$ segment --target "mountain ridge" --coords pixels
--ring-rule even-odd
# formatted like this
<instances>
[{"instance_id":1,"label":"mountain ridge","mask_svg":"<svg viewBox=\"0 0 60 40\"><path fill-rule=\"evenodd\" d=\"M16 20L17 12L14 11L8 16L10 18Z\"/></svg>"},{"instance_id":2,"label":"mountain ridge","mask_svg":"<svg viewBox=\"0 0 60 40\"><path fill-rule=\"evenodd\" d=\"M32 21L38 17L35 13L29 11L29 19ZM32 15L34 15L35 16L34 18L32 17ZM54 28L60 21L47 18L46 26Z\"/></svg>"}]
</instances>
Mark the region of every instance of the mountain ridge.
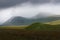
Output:
<instances>
[{"instance_id":1,"label":"mountain ridge","mask_svg":"<svg viewBox=\"0 0 60 40\"><path fill-rule=\"evenodd\" d=\"M56 16L52 16L43 18L38 18L36 19L32 18L34 19L30 18L30 19L18 16L14 17L11 19L11 18L2 25L29 25L36 22L42 22L40 23L50 22L58 20L60 20L60 16L58 15L54 15Z\"/></svg>"}]
</instances>

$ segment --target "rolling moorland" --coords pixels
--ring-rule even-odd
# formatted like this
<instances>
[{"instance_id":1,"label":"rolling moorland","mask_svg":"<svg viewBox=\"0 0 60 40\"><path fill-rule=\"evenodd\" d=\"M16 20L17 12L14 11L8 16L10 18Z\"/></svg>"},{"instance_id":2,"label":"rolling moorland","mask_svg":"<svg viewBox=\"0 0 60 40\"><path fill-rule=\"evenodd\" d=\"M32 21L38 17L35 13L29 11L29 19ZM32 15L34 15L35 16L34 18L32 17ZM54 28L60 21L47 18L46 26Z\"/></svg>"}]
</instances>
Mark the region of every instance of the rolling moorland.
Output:
<instances>
[{"instance_id":1,"label":"rolling moorland","mask_svg":"<svg viewBox=\"0 0 60 40\"><path fill-rule=\"evenodd\" d=\"M34 23L30 24L32 25L24 26L0 26L0 40L60 40L60 25L58 24L54 24L54 23L58 22L56 23L60 23L58 21L54 22L56 21L52 22L53 24L55 25L53 25L46 23L47 24L38 22ZM49 21L49 23L50 23L50 22Z\"/></svg>"},{"instance_id":2,"label":"rolling moorland","mask_svg":"<svg viewBox=\"0 0 60 40\"><path fill-rule=\"evenodd\" d=\"M59 17L55 16L54 17L40 18L34 19L30 19L26 20L28 19L21 17L15 17L11 19L13 20L9 20L2 25L0 25L0 40L60 40L60 17L58 16ZM22 22L22 20L23 20L23 21ZM27 21L28 21L28 22L27 23ZM28 24L28 25L27 26L27 24ZM29 24L30 24L30 25L29 26Z\"/></svg>"}]
</instances>

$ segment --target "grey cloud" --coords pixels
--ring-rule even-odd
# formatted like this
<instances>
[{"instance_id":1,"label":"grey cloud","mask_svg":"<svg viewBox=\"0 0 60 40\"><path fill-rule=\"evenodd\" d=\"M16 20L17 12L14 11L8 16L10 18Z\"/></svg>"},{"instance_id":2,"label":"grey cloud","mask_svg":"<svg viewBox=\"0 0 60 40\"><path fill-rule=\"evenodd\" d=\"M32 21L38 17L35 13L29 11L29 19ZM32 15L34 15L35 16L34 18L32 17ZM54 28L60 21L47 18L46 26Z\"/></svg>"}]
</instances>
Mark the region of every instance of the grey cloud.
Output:
<instances>
[{"instance_id":1,"label":"grey cloud","mask_svg":"<svg viewBox=\"0 0 60 40\"><path fill-rule=\"evenodd\" d=\"M27 0L0 0L0 8L5 8L10 7L15 5L20 4L24 2L27 2Z\"/></svg>"},{"instance_id":2,"label":"grey cloud","mask_svg":"<svg viewBox=\"0 0 60 40\"><path fill-rule=\"evenodd\" d=\"M0 0L0 8L5 8L13 6L24 3L25 2L29 2L33 4L39 4L48 3L52 0ZM55 3L60 3L60 0L55 0Z\"/></svg>"},{"instance_id":3,"label":"grey cloud","mask_svg":"<svg viewBox=\"0 0 60 40\"><path fill-rule=\"evenodd\" d=\"M40 3L41 4L50 2L50 0L31 0L31 2L35 4L36 3Z\"/></svg>"},{"instance_id":4,"label":"grey cloud","mask_svg":"<svg viewBox=\"0 0 60 40\"><path fill-rule=\"evenodd\" d=\"M54 0L57 2L55 3L60 3L60 0Z\"/></svg>"}]
</instances>

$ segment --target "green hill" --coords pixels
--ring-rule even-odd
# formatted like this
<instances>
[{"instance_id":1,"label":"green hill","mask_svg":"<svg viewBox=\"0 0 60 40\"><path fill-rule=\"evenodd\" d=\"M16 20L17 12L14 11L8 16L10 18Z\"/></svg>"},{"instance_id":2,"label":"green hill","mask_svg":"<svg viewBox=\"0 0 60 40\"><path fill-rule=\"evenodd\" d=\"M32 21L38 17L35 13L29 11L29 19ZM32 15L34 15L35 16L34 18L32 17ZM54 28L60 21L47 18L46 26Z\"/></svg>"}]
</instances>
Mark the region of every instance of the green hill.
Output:
<instances>
[{"instance_id":1,"label":"green hill","mask_svg":"<svg viewBox=\"0 0 60 40\"><path fill-rule=\"evenodd\" d=\"M60 30L60 25L52 25L40 23L36 22L38 23L34 23L30 25L26 28L24 29L29 30Z\"/></svg>"},{"instance_id":2,"label":"green hill","mask_svg":"<svg viewBox=\"0 0 60 40\"><path fill-rule=\"evenodd\" d=\"M59 25L60 24L60 20L55 20L57 21L54 21L46 23L46 24L55 25Z\"/></svg>"},{"instance_id":3,"label":"green hill","mask_svg":"<svg viewBox=\"0 0 60 40\"><path fill-rule=\"evenodd\" d=\"M34 23L30 25L25 29L30 30L40 30L45 29L49 26L52 26L50 25L39 23Z\"/></svg>"}]
</instances>

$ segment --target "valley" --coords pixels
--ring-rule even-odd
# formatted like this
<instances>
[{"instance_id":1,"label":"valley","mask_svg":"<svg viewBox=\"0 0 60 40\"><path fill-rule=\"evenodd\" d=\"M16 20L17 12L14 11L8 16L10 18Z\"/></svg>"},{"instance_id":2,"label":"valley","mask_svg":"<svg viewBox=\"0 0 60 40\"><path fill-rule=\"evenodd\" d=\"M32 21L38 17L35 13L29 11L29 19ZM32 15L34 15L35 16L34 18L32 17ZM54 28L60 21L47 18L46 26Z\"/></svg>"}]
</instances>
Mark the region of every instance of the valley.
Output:
<instances>
[{"instance_id":1,"label":"valley","mask_svg":"<svg viewBox=\"0 0 60 40\"><path fill-rule=\"evenodd\" d=\"M55 16L43 17L43 18L39 16L38 16L35 18L27 18L18 16L14 16L16 17L13 17L8 20L1 25L0 26L0 40L60 40L59 36L60 38L60 16Z\"/></svg>"},{"instance_id":2,"label":"valley","mask_svg":"<svg viewBox=\"0 0 60 40\"><path fill-rule=\"evenodd\" d=\"M8 25L4 26L2 26L4 25L0 26L0 40L60 40L60 25L51 25L50 23L48 24L47 22L46 24L44 23L36 22L29 25L25 25L19 26L15 25L17 26L6 26ZM60 22L56 21L57 23L58 24ZM55 23L54 20L53 23Z\"/></svg>"}]
</instances>

